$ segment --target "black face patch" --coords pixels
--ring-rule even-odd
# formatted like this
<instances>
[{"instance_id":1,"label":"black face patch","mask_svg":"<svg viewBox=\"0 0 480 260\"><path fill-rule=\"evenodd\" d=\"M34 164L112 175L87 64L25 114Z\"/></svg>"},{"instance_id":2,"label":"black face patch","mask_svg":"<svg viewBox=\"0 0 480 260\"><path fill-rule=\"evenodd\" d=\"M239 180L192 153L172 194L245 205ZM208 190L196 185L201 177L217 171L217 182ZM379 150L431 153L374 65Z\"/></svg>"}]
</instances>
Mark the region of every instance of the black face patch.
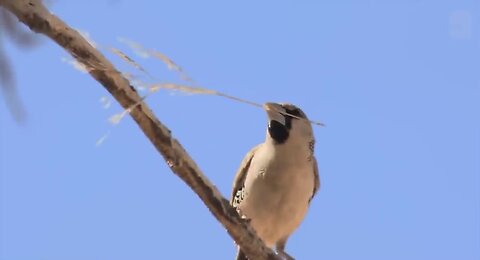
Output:
<instances>
[{"instance_id":1,"label":"black face patch","mask_svg":"<svg viewBox=\"0 0 480 260\"><path fill-rule=\"evenodd\" d=\"M282 108L284 108L286 113L290 114L291 115L296 116L300 118L306 118L306 116L304 112L300 109L295 107L290 107L283 105L282 104ZM297 119L299 118L295 118L293 119ZM292 118L291 116L290 118Z\"/></svg>"},{"instance_id":2,"label":"black face patch","mask_svg":"<svg viewBox=\"0 0 480 260\"><path fill-rule=\"evenodd\" d=\"M288 121L286 117L285 119L287 123L284 125L277 121L273 120L270 121L268 126L268 130L269 134L278 144L282 144L283 143L288 139L289 135L289 129L291 126L291 116Z\"/></svg>"},{"instance_id":3,"label":"black face patch","mask_svg":"<svg viewBox=\"0 0 480 260\"><path fill-rule=\"evenodd\" d=\"M285 125L288 130L290 130L292 126L292 120L298 120L298 118L292 117L293 116L298 116L296 117L304 118L305 116L301 110L297 108L291 109L288 108L284 106L282 106L285 110L285 112L289 114L289 115L283 115L285 119Z\"/></svg>"},{"instance_id":4,"label":"black face patch","mask_svg":"<svg viewBox=\"0 0 480 260\"><path fill-rule=\"evenodd\" d=\"M289 114L300 117L302 117L300 110L296 108L294 109L290 109L286 108L286 112Z\"/></svg>"},{"instance_id":5,"label":"black face patch","mask_svg":"<svg viewBox=\"0 0 480 260\"><path fill-rule=\"evenodd\" d=\"M292 126L292 119L295 119L290 116L284 115L285 125L285 128L286 126L287 130L290 130Z\"/></svg>"}]
</instances>

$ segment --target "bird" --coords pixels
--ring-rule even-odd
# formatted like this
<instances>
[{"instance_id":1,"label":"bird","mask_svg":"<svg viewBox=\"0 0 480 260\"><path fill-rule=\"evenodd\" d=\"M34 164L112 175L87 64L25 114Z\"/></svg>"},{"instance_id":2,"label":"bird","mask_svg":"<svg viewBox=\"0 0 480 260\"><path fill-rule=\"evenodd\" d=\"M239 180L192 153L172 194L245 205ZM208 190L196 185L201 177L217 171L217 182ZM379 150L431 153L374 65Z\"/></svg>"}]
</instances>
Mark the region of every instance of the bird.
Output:
<instances>
[{"instance_id":1,"label":"bird","mask_svg":"<svg viewBox=\"0 0 480 260\"><path fill-rule=\"evenodd\" d=\"M289 237L299 226L307 213L311 201L315 196L320 186L320 180L317 163L314 153L315 140L312 127L305 113L295 105L287 103L270 103L264 103L263 107L267 114L268 122L265 141L251 149L246 155L242 161L234 179L230 203L237 211L242 218L246 219L268 247L275 248L278 255L287 259L294 259L284 251ZM244 252L238 246L236 260L244 260L248 259Z\"/></svg>"}]
</instances>

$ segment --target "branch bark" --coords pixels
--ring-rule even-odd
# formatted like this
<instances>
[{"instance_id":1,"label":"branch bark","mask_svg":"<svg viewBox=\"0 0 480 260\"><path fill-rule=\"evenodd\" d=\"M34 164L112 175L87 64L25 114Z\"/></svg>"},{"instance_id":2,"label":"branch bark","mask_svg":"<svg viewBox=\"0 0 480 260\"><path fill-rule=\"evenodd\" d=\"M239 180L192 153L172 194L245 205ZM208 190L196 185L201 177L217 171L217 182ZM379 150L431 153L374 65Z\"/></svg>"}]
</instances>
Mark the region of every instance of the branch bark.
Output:
<instances>
[{"instance_id":1,"label":"branch bark","mask_svg":"<svg viewBox=\"0 0 480 260\"><path fill-rule=\"evenodd\" d=\"M160 153L172 171L186 183L199 197L250 259L281 259L261 241L247 222L240 218L236 211L204 175L196 164L177 140L173 138L170 130L158 120L147 105L141 101L141 98L125 77L96 49L87 42L80 34L47 10L40 0L0 0L0 5L14 14L19 20L25 24L33 31L46 35L67 51L78 61L87 67L91 76L107 89L123 108L128 109L135 105L130 114L146 136Z\"/></svg>"}]
</instances>

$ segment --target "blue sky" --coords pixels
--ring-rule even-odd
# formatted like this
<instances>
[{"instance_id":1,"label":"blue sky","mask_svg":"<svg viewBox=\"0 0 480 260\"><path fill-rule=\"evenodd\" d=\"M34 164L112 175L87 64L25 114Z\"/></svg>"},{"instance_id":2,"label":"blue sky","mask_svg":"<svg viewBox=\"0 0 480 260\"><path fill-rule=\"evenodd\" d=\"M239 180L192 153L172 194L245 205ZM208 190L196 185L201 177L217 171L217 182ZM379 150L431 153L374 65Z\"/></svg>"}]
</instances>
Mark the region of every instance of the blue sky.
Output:
<instances>
[{"instance_id":1,"label":"blue sky","mask_svg":"<svg viewBox=\"0 0 480 260\"><path fill-rule=\"evenodd\" d=\"M234 4L217 1L57 1L50 8L73 27L86 32L103 48L116 47L131 55L159 80L181 83L176 74L159 61L137 57L116 38L128 38L166 54L185 69L198 85L257 102L286 101L299 105L310 118L323 121L328 127L315 129L322 186L305 221L288 243L286 251L300 259L480 259L480 1L338 1L244 1ZM195 195L166 166L157 152L128 117L115 127L108 123L108 118L121 110L115 102L108 110L103 108L98 99L109 95L97 82L61 60L68 54L44 37L40 46L30 51L18 49L8 41L3 41L14 66L19 90L29 114L27 123L18 126L7 112L4 102L0 105L1 260L192 259L234 259L235 249L232 240ZM158 92L147 100L157 115L184 145L206 174L225 195L229 195L234 174L245 153L265 137L266 115L260 109L212 96L187 95ZM125 72L131 69L117 57L107 54ZM94 144L108 131L110 136L99 147Z\"/></svg>"}]
</instances>

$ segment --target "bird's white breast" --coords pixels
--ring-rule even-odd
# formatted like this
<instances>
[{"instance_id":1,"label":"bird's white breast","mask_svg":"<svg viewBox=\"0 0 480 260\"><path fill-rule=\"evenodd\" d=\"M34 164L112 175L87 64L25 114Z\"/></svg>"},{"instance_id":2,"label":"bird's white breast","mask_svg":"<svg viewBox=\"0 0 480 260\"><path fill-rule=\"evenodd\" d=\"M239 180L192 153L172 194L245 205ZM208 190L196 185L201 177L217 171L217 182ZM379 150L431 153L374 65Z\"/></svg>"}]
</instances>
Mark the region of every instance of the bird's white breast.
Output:
<instances>
[{"instance_id":1,"label":"bird's white breast","mask_svg":"<svg viewBox=\"0 0 480 260\"><path fill-rule=\"evenodd\" d=\"M299 152L297 153L287 153L268 145L263 145L255 154L253 158L245 180L245 197L240 206L241 212L247 217L258 234L265 242L269 246L273 246L275 243L291 234L300 224L307 212L309 200L311 198L314 186L314 181L313 162L308 159L308 153Z\"/></svg>"}]
</instances>

